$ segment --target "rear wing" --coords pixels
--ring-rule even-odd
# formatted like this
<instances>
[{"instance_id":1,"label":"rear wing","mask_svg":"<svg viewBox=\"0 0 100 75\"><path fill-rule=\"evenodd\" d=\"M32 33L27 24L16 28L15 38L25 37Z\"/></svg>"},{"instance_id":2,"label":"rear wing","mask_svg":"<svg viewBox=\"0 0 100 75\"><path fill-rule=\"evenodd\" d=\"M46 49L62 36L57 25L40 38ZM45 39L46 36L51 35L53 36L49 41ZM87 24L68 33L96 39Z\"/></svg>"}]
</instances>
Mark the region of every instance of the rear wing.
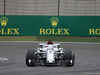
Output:
<instances>
[{"instance_id":1,"label":"rear wing","mask_svg":"<svg viewBox=\"0 0 100 75\"><path fill-rule=\"evenodd\" d=\"M52 44L43 43L39 43L39 45L50 45ZM51 45L60 45L60 43L54 43Z\"/></svg>"},{"instance_id":2,"label":"rear wing","mask_svg":"<svg viewBox=\"0 0 100 75\"><path fill-rule=\"evenodd\" d=\"M43 43L39 43L39 47L42 48L44 47L42 46L45 46L52 45L57 47L60 48L60 43L55 43L51 44Z\"/></svg>"}]
</instances>

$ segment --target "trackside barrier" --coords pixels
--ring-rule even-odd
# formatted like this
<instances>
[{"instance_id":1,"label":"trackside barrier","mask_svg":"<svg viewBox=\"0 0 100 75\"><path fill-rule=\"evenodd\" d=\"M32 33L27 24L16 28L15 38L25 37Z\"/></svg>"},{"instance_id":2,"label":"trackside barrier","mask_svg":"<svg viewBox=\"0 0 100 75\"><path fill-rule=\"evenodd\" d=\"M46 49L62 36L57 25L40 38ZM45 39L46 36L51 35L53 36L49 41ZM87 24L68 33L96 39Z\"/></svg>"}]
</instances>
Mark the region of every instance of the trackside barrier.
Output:
<instances>
[{"instance_id":1,"label":"trackside barrier","mask_svg":"<svg viewBox=\"0 0 100 75\"><path fill-rule=\"evenodd\" d=\"M100 16L28 16L22 15L24 16L5 15L7 16L0 15L0 36L46 36L44 35L49 36L49 35L52 36L100 36Z\"/></svg>"}]
</instances>

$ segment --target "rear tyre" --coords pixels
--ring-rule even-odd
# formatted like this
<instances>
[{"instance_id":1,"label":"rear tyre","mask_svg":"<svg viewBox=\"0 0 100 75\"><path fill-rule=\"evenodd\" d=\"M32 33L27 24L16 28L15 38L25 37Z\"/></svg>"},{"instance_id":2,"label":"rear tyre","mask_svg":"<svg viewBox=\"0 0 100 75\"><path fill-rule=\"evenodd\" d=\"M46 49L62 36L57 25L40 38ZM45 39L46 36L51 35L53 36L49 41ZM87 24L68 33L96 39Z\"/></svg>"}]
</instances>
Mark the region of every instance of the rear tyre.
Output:
<instances>
[{"instance_id":1,"label":"rear tyre","mask_svg":"<svg viewBox=\"0 0 100 75\"><path fill-rule=\"evenodd\" d=\"M71 50L66 50L64 56L65 65L68 66L72 66L70 67L74 66L75 62L75 56L72 52Z\"/></svg>"},{"instance_id":2,"label":"rear tyre","mask_svg":"<svg viewBox=\"0 0 100 75\"><path fill-rule=\"evenodd\" d=\"M34 66L35 59L35 55L34 55L36 51L31 49L29 49L26 55L26 65L29 66Z\"/></svg>"}]
</instances>

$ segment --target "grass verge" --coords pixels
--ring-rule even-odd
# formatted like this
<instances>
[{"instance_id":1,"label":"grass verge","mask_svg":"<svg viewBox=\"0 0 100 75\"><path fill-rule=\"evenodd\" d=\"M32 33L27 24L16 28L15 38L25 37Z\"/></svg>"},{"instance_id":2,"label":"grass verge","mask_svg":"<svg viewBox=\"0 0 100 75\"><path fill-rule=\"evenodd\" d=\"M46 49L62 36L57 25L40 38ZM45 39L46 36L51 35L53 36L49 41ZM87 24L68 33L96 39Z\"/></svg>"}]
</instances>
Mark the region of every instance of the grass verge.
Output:
<instances>
[{"instance_id":1,"label":"grass verge","mask_svg":"<svg viewBox=\"0 0 100 75\"><path fill-rule=\"evenodd\" d=\"M0 41L47 41L49 39L53 39L53 41L57 41L62 42L60 41L65 42L93 42L100 43L100 37L78 37L64 36L0 36Z\"/></svg>"}]
</instances>

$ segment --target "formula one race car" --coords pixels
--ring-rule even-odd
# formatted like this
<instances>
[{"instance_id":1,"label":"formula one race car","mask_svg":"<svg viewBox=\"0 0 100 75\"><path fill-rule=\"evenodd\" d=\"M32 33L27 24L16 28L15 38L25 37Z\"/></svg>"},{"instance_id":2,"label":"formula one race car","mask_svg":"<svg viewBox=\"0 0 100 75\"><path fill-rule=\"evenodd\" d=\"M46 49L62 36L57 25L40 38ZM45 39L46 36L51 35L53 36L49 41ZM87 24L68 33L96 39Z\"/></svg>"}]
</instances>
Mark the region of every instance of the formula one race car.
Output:
<instances>
[{"instance_id":1,"label":"formula one race car","mask_svg":"<svg viewBox=\"0 0 100 75\"><path fill-rule=\"evenodd\" d=\"M74 66L75 60L74 52L73 54L72 51L68 49L69 50L65 50L62 48L60 48L60 44L58 43L53 43L50 41L47 43L39 43L39 47L35 50L33 49L29 49L26 55L26 65L29 66L33 66L37 63L40 63L42 65L53 65L53 64L57 65L61 65L63 63L67 66Z\"/></svg>"}]
</instances>

